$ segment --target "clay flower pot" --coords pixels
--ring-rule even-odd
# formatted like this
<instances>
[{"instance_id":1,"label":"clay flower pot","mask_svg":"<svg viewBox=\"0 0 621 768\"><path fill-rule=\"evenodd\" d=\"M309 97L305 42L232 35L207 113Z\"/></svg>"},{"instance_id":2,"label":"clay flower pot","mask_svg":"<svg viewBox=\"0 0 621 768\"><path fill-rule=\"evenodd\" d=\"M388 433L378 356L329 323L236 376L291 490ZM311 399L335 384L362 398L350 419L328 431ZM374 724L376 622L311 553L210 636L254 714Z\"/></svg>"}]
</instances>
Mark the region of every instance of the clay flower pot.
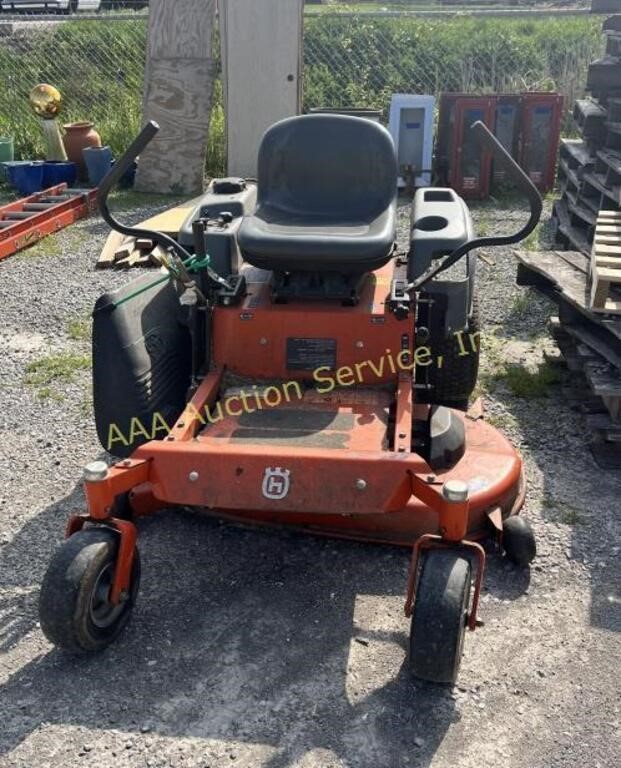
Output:
<instances>
[{"instance_id":1,"label":"clay flower pot","mask_svg":"<svg viewBox=\"0 0 621 768\"><path fill-rule=\"evenodd\" d=\"M78 178L83 180L87 179L88 174L85 162L83 156L83 150L90 147L101 147L102 143L100 135L96 131L92 122L85 121L83 122L77 122L64 125L65 135L63 140L68 160L76 164L78 172Z\"/></svg>"}]
</instances>

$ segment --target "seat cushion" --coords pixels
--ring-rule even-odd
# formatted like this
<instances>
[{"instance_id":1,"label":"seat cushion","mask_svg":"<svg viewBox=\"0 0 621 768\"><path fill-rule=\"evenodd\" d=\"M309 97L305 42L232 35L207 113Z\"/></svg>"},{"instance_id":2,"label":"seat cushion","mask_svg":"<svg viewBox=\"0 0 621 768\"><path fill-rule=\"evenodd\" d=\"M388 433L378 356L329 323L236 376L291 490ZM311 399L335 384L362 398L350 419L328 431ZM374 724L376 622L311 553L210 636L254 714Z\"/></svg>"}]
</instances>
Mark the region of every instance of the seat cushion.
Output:
<instances>
[{"instance_id":1,"label":"seat cushion","mask_svg":"<svg viewBox=\"0 0 621 768\"><path fill-rule=\"evenodd\" d=\"M396 237L396 207L394 203L370 221L340 220L314 214L296 214L265 204L259 207L254 215L244 217L238 235L239 245L245 260L255 266L263 269L289 271L293 269L307 271L364 272L376 269L384 265L390 257Z\"/></svg>"}]
</instances>

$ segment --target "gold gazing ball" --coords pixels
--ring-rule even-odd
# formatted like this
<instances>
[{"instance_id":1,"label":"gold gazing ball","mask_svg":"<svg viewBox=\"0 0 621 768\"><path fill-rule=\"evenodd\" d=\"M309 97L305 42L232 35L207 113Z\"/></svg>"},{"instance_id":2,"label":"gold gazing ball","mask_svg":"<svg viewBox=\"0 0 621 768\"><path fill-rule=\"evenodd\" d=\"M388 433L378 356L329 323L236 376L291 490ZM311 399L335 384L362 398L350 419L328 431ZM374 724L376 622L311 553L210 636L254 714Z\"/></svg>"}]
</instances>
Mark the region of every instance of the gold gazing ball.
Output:
<instances>
[{"instance_id":1,"label":"gold gazing ball","mask_svg":"<svg viewBox=\"0 0 621 768\"><path fill-rule=\"evenodd\" d=\"M48 84L39 84L32 89L29 97L31 106L34 112L40 117L47 120L54 119L60 112L62 101L61 95L57 88Z\"/></svg>"}]
</instances>

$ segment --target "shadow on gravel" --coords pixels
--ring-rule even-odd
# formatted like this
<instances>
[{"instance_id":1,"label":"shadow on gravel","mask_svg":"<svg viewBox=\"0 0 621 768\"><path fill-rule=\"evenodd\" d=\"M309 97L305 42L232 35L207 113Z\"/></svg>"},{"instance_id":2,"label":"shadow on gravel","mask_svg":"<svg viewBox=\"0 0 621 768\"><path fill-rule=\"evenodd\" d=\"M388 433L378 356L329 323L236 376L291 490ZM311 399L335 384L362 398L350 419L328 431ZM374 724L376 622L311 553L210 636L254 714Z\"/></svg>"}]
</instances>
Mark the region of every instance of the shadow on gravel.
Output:
<instances>
[{"instance_id":1,"label":"shadow on gravel","mask_svg":"<svg viewBox=\"0 0 621 768\"><path fill-rule=\"evenodd\" d=\"M401 611L408 561L408 551L228 526L198 515L169 511L140 523L140 544L143 566L141 591L133 619L117 643L100 655L75 657L54 649L21 668L0 689L0 707L4 713L0 750L4 755L44 723L206 739L242 745L262 744L274 749L268 768L285 768L313 749L329 749L346 762L360 766L401 765L403 756L415 754L417 766L429 766L450 724L458 718L450 689L413 683L405 664L408 624ZM0 565L8 574L14 564L24 576L7 585L26 590L26 596L7 606L4 651L12 647L35 626L38 583L62 531L68 512L83 505L79 488L35 518L1 554Z\"/></svg>"},{"instance_id":2,"label":"shadow on gravel","mask_svg":"<svg viewBox=\"0 0 621 768\"><path fill-rule=\"evenodd\" d=\"M552 384L546 397L518 398L500 389L496 390L493 396L517 420L525 449L543 477L543 497L541 515L544 521L570 526L570 544L566 551L567 558L579 561L589 567L591 592L590 621L593 627L621 633L621 581L618 570L619 534L618 500L621 493L621 471L599 469L589 450L590 432L583 415L570 410L559 384ZM538 537L538 550L559 545L560 535L552 529L545 531L546 538ZM546 571L546 561L539 557L533 567ZM551 575L559 573L559 566L555 565Z\"/></svg>"},{"instance_id":3,"label":"shadow on gravel","mask_svg":"<svg viewBox=\"0 0 621 768\"><path fill-rule=\"evenodd\" d=\"M482 589L483 593L491 593L497 600L513 601L523 596L530 587L531 577L530 569L525 569L512 565L505 557L501 557L496 544L491 542L486 545L487 560L485 576Z\"/></svg>"},{"instance_id":4,"label":"shadow on gravel","mask_svg":"<svg viewBox=\"0 0 621 768\"><path fill-rule=\"evenodd\" d=\"M0 583L4 589L12 590L13 595L9 597L5 596L0 605L0 653L7 652L35 627L38 620L37 606L40 582L55 548L61 539L69 515L73 512L83 510L86 501L80 484L65 498L51 505L43 512L32 520L7 544L0 549Z\"/></svg>"}]
</instances>

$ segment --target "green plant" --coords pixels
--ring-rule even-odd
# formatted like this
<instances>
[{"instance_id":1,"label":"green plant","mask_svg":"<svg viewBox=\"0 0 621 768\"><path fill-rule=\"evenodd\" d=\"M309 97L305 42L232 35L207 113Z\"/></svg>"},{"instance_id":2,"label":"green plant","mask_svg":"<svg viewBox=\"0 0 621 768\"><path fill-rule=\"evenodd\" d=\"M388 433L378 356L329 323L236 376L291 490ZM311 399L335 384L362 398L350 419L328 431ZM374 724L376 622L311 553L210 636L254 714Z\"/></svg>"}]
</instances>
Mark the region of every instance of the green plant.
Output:
<instances>
[{"instance_id":1,"label":"green plant","mask_svg":"<svg viewBox=\"0 0 621 768\"><path fill-rule=\"evenodd\" d=\"M587 65L599 49L601 39L598 23L588 18L525 20L465 17L445 19L423 19L414 17L386 18L325 16L319 15L305 19L305 102L307 106L362 106L380 108L386 113L392 92L480 91L485 92L560 88L569 102L583 89Z\"/></svg>"},{"instance_id":2,"label":"green plant","mask_svg":"<svg viewBox=\"0 0 621 768\"><path fill-rule=\"evenodd\" d=\"M528 251L535 251L541 249L541 224L538 224L535 228L525 240L523 240L520 247Z\"/></svg>"},{"instance_id":3,"label":"green plant","mask_svg":"<svg viewBox=\"0 0 621 768\"><path fill-rule=\"evenodd\" d=\"M90 339L91 333L91 326L90 317L83 318L77 317L68 321L66 329L68 337L75 341L86 341Z\"/></svg>"},{"instance_id":4,"label":"green plant","mask_svg":"<svg viewBox=\"0 0 621 768\"><path fill-rule=\"evenodd\" d=\"M32 258L49 256L54 257L61 256L63 252L62 243L58 234L52 233L22 251L17 255L21 258Z\"/></svg>"},{"instance_id":5,"label":"green plant","mask_svg":"<svg viewBox=\"0 0 621 768\"><path fill-rule=\"evenodd\" d=\"M30 362L26 368L25 384L36 392L37 396L43 399L49 398L62 399L61 393L54 389L55 385L70 383L80 371L89 370L91 365L89 356L70 353L60 353Z\"/></svg>"},{"instance_id":6,"label":"green plant","mask_svg":"<svg viewBox=\"0 0 621 768\"><path fill-rule=\"evenodd\" d=\"M304 108L319 106L375 107L387 114L392 92L470 91L487 93L498 91L545 89L561 89L567 106L583 91L588 64L599 52L601 41L599 20L585 16L559 19L488 19L466 16L438 19L404 16L381 18L362 13L355 17L314 13L305 18L304 73ZM29 90L38 82L52 82L64 96L63 122L91 118L117 157L129 144L141 125L146 37L146 17L130 17L115 21L70 19L60 24L20 27L0 40L0 134L14 136L17 158L41 157L44 149L41 128L28 103ZM216 79L207 146L206 170L211 176L225 172L225 122L220 74L219 45L215 35L214 60ZM570 110L566 108L564 130L572 126Z\"/></svg>"},{"instance_id":7,"label":"green plant","mask_svg":"<svg viewBox=\"0 0 621 768\"><path fill-rule=\"evenodd\" d=\"M566 501L557 499L546 493L543 502L544 508L551 513L553 518L560 523L567 525L578 525L584 523L584 515L583 511L576 508Z\"/></svg>"},{"instance_id":8,"label":"green plant","mask_svg":"<svg viewBox=\"0 0 621 768\"><path fill-rule=\"evenodd\" d=\"M516 296L512 304L512 313L518 316L522 316L526 314L532 302L533 295L528 291L523 291Z\"/></svg>"},{"instance_id":9,"label":"green plant","mask_svg":"<svg viewBox=\"0 0 621 768\"><path fill-rule=\"evenodd\" d=\"M547 362L543 362L533 371L521 365L513 364L505 365L503 370L496 377L503 380L515 396L527 399L544 397L548 392L549 388L560 380L560 373L558 369Z\"/></svg>"}]
</instances>

